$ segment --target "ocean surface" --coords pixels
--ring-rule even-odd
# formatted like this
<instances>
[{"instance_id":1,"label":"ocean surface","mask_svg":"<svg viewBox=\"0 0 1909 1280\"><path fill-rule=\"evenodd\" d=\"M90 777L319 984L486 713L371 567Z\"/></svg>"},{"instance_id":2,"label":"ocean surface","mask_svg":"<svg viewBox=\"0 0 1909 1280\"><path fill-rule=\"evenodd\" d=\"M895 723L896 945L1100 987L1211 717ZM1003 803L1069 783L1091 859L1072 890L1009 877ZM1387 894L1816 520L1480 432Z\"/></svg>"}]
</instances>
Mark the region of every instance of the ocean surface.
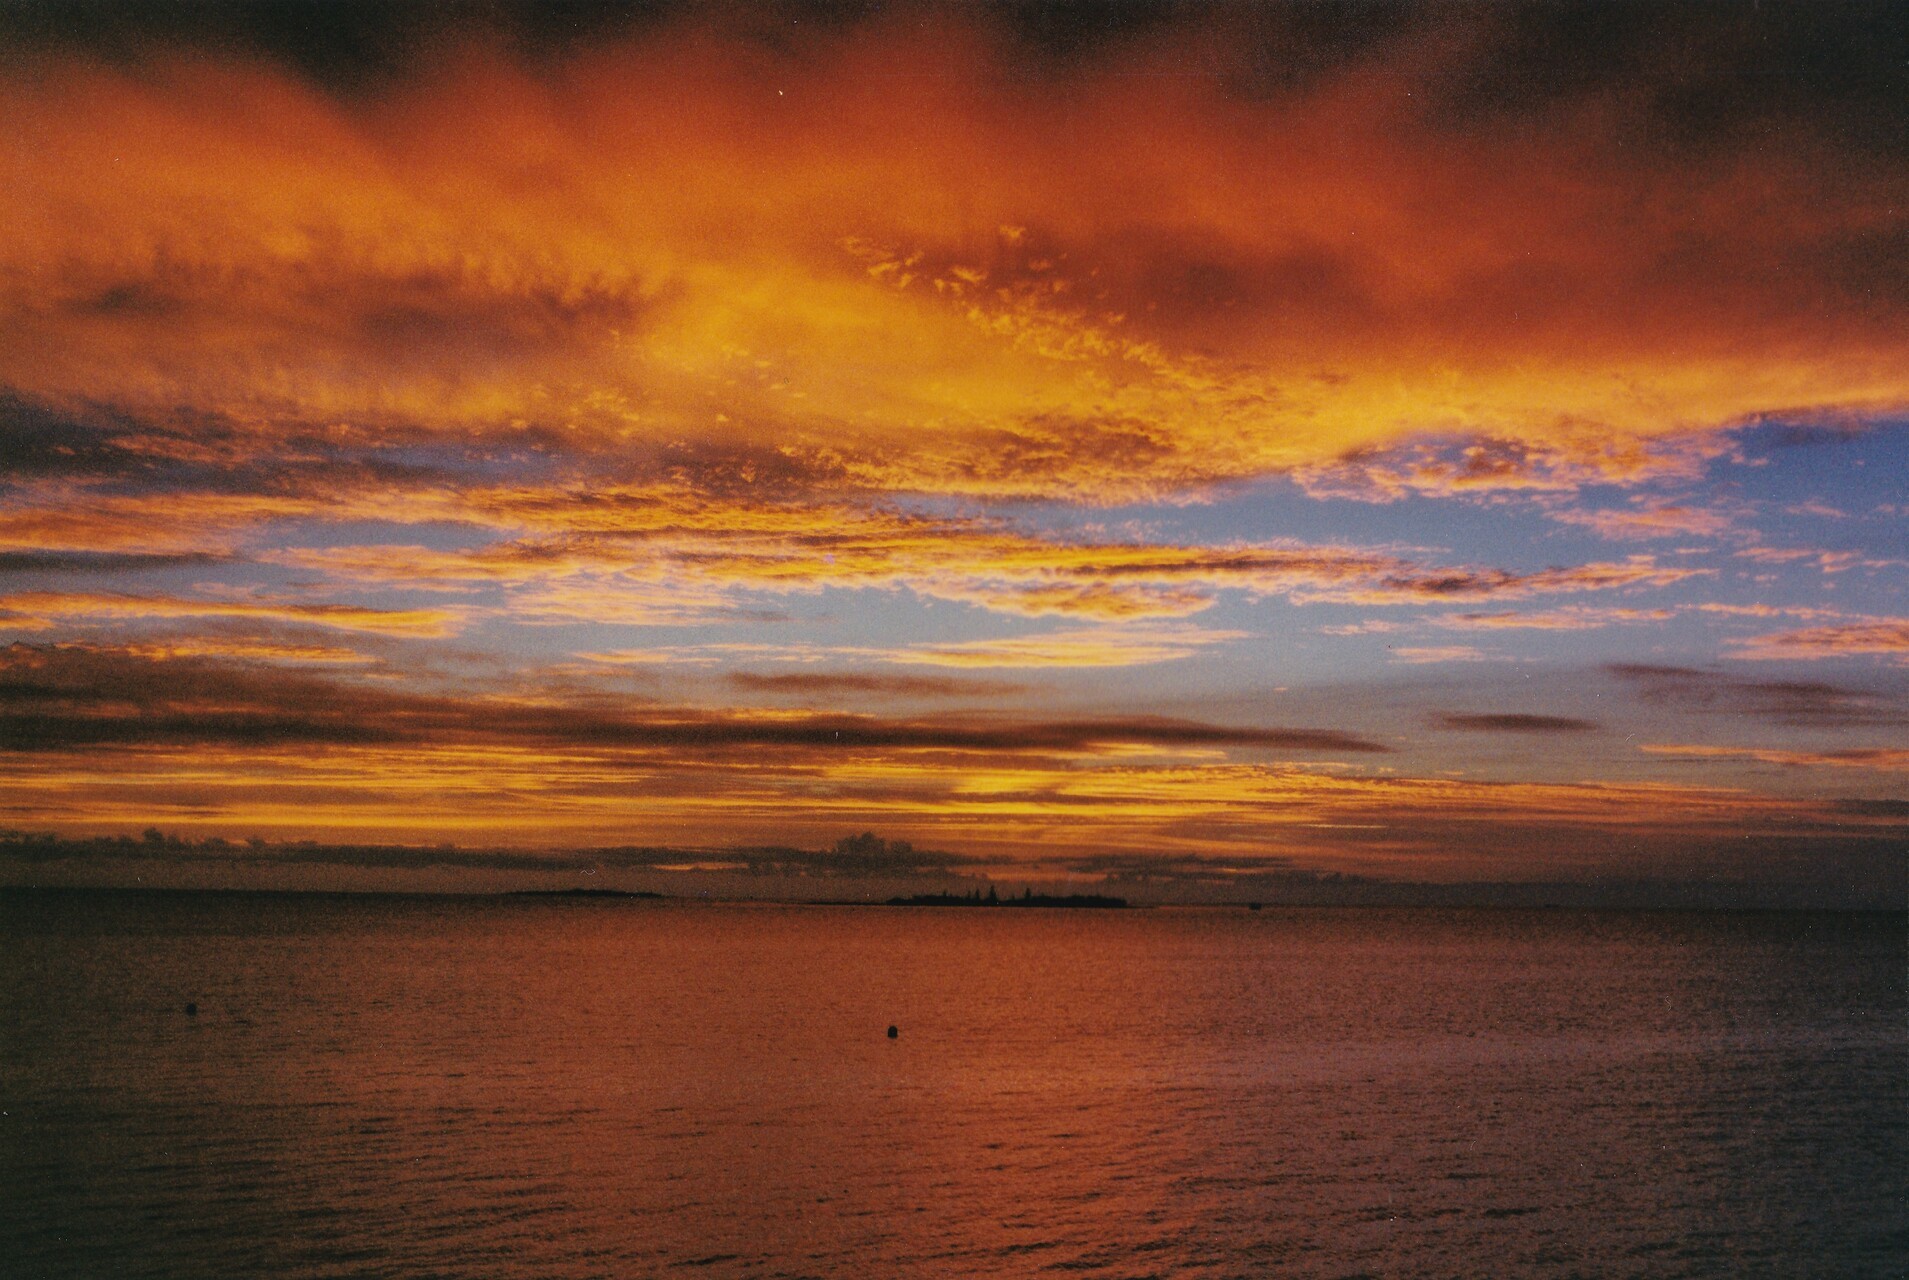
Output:
<instances>
[{"instance_id":1,"label":"ocean surface","mask_svg":"<svg viewBox=\"0 0 1909 1280\"><path fill-rule=\"evenodd\" d=\"M1909 919L1904 916L1332 909L1089 912L722 905L640 901L14 892L0 894L0 1267L7 1277L1877 1276L1909 1275Z\"/></svg>"}]
</instances>

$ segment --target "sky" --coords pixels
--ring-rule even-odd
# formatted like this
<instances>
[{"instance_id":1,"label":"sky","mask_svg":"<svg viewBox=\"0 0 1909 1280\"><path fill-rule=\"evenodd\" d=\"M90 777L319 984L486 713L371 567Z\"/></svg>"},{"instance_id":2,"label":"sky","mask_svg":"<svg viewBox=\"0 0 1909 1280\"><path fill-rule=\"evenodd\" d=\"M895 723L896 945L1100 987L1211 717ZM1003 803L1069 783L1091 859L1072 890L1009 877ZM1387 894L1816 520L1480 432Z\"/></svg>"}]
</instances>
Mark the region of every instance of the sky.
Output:
<instances>
[{"instance_id":1,"label":"sky","mask_svg":"<svg viewBox=\"0 0 1909 1280\"><path fill-rule=\"evenodd\" d=\"M69 842L0 841L0 882L260 883L480 885L548 865L621 880L765 870L761 847L818 851L865 830L856 852L772 858L776 876L834 881L959 874L1225 898L1320 882L1718 886L1776 903L1901 905L1909 891L1909 93L1904 11L1887 5L435 6L21 3L0 17L0 828ZM167 833L116 853L86 839Z\"/></svg>"}]
</instances>

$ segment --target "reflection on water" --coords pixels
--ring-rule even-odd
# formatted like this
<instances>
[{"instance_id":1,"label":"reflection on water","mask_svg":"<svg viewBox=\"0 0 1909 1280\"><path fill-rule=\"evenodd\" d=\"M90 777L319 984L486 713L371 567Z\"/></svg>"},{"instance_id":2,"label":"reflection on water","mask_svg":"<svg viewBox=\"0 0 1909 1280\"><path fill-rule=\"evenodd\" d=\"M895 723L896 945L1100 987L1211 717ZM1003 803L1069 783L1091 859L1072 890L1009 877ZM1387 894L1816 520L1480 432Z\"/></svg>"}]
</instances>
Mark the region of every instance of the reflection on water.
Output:
<instances>
[{"instance_id":1,"label":"reflection on water","mask_svg":"<svg viewBox=\"0 0 1909 1280\"><path fill-rule=\"evenodd\" d=\"M0 905L0 1257L15 1276L931 1276L1562 1275L1902 1275L1909 1260L1909 1089L1904 917L1413 911L988 912L575 901L12 893Z\"/></svg>"}]
</instances>

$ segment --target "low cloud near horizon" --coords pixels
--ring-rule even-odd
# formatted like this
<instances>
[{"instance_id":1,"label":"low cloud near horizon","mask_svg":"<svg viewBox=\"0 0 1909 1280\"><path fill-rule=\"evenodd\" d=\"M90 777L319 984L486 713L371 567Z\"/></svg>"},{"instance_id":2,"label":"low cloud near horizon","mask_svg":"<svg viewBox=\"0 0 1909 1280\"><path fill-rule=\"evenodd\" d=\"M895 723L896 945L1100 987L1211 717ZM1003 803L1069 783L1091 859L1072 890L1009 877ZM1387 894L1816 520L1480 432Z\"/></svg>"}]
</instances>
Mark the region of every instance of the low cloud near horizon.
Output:
<instances>
[{"instance_id":1,"label":"low cloud near horizon","mask_svg":"<svg viewBox=\"0 0 1909 1280\"><path fill-rule=\"evenodd\" d=\"M1825 885L1898 883L1901 729L1909 715L1909 582L1899 478L1909 466L1909 113L1901 23L1881 6L1386 6L1382 18L1302 4L1162 6L1108 13L1011 5L558 7L512 4L339 7L319 30L252 5L0 6L0 110L10 122L0 223L0 824L77 836L128 831L518 848L815 847L864 830L1004 868L1103 857L1245 877L1306 872L1416 882L1729 881Z\"/></svg>"}]
</instances>

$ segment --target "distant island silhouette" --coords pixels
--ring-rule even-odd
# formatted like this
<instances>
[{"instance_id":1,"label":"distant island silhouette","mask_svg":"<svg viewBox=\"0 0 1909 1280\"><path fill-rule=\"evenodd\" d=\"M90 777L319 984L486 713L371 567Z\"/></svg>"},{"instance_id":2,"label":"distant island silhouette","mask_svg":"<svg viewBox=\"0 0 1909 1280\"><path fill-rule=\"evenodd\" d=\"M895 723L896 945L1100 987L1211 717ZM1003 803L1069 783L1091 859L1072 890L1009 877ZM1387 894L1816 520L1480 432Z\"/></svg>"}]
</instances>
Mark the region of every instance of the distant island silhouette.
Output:
<instances>
[{"instance_id":1,"label":"distant island silhouette","mask_svg":"<svg viewBox=\"0 0 1909 1280\"><path fill-rule=\"evenodd\" d=\"M1031 907L1091 909L1123 909L1130 906L1124 898L1092 894L1036 895L1027 889L1020 897L1001 898L991 886L984 897L978 889L966 895L939 893L892 897L884 905L899 906L971 907Z\"/></svg>"},{"instance_id":2,"label":"distant island silhouette","mask_svg":"<svg viewBox=\"0 0 1909 1280\"><path fill-rule=\"evenodd\" d=\"M169 833L151 825L139 834L73 835L0 828L0 895L79 892L451 895L586 902L595 900L770 901L835 906L983 906L992 905L1062 908L1122 908L1129 901L1103 894L1016 894L1009 898L988 887L986 858L927 850L865 832L816 850L783 845L666 846L634 844L556 848L357 843ZM1740 881L1629 879L1434 882L1275 866L1221 879L1208 873L1204 862L1121 855L1056 858L1055 867L1094 887L1136 889L1139 907L1195 904L1252 912L1300 907L1483 908L1566 910L1795 910L1904 912L1900 898L1863 889ZM649 876L663 891L579 886L578 878L601 873L606 881ZM510 889L493 885L492 876L521 877L568 887ZM889 898L888 894L936 884L942 891Z\"/></svg>"}]
</instances>

